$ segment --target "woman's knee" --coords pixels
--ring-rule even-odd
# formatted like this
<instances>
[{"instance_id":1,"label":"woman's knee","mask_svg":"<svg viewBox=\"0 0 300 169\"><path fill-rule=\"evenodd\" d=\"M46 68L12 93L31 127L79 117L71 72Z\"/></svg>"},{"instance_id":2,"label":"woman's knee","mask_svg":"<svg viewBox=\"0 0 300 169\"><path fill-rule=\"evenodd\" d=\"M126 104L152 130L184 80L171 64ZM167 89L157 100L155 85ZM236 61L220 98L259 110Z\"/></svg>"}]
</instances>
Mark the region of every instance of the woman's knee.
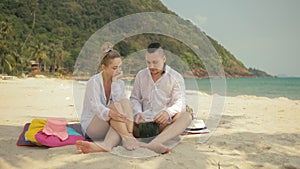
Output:
<instances>
[{"instance_id":1,"label":"woman's knee","mask_svg":"<svg viewBox=\"0 0 300 169\"><path fill-rule=\"evenodd\" d=\"M105 137L106 134L110 126L109 125L107 122L101 119L96 116L94 116L94 117L87 128L86 134L91 138L101 138Z\"/></svg>"}]
</instances>

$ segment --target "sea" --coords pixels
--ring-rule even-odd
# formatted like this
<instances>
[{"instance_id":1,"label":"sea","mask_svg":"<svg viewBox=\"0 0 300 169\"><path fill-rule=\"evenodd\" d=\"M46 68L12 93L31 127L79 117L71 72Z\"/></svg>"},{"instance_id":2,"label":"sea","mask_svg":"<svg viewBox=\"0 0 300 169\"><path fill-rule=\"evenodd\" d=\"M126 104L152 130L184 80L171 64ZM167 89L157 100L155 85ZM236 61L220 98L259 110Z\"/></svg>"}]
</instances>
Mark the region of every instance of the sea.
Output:
<instances>
[{"instance_id":1,"label":"sea","mask_svg":"<svg viewBox=\"0 0 300 169\"><path fill-rule=\"evenodd\" d=\"M229 78L223 79L185 79L186 89L189 90L195 90L209 94L220 93L227 96L249 95L253 95L263 97L274 98L283 97L287 98L291 100L300 100L300 78Z\"/></svg>"},{"instance_id":2,"label":"sea","mask_svg":"<svg viewBox=\"0 0 300 169\"><path fill-rule=\"evenodd\" d=\"M289 78L221 78L191 78L185 79L186 91L193 91L205 93L210 95L213 94L219 94L225 96L253 95L260 97L276 98L281 97L287 98L291 100L300 100L300 78L293 78L287 77ZM131 91L134 81L132 80L125 80L125 84L127 89ZM86 82L81 81L85 84Z\"/></svg>"}]
</instances>

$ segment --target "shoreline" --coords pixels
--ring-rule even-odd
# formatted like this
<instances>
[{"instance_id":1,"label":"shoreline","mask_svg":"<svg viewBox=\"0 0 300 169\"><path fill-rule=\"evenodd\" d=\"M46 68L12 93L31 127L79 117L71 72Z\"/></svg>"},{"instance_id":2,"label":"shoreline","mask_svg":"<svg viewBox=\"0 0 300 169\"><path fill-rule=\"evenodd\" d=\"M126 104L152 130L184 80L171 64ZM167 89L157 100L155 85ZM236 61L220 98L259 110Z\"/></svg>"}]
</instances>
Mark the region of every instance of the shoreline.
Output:
<instances>
[{"instance_id":1,"label":"shoreline","mask_svg":"<svg viewBox=\"0 0 300 169\"><path fill-rule=\"evenodd\" d=\"M240 98L247 97L255 97L259 98L276 99L285 99L293 101L300 101L300 99L293 99L288 97L282 96L278 96L270 97L262 95L248 94L239 94L225 95L220 95L216 93L215 94L211 94L207 92L203 91L188 89L186 89L186 93L189 94L193 95L206 96L211 96L216 95L227 98L230 97L242 97ZM20 78L13 76L8 77L10 78L4 79L0 79L0 84L11 83L12 83L17 80L36 79L53 79L65 81L70 81L72 84L73 86L73 81L74 83L75 79L71 78L65 78L53 77L49 77L41 75L41 76L34 77ZM78 83L84 85L86 81L76 80L76 81L80 82ZM300 77L281 77L284 78L295 78L300 79ZM126 86L128 91L127 90L128 95L130 92L130 90L128 90L128 86ZM281 78L280 76L279 78ZM132 87L131 85L130 87ZM227 91L226 92L227 94Z\"/></svg>"}]
</instances>

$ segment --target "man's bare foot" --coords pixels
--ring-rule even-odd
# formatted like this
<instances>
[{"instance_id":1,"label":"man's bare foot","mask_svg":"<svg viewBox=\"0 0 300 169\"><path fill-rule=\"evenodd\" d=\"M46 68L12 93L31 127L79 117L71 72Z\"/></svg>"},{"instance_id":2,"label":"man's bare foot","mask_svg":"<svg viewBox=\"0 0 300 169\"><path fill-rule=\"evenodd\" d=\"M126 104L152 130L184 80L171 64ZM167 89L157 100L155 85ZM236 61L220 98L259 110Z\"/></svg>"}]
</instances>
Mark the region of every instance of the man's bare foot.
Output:
<instances>
[{"instance_id":1,"label":"man's bare foot","mask_svg":"<svg viewBox=\"0 0 300 169\"><path fill-rule=\"evenodd\" d=\"M150 142L150 143L140 146L146 148L147 148L157 153L161 154L165 154L169 152L170 150L168 147L160 143L154 142Z\"/></svg>"},{"instance_id":2,"label":"man's bare foot","mask_svg":"<svg viewBox=\"0 0 300 169\"><path fill-rule=\"evenodd\" d=\"M134 137L132 136L123 136L122 139L122 143L123 147L124 147L128 150L134 150L142 146L144 144L140 142Z\"/></svg>"},{"instance_id":3,"label":"man's bare foot","mask_svg":"<svg viewBox=\"0 0 300 169\"><path fill-rule=\"evenodd\" d=\"M99 152L107 152L110 151L104 148L106 146L102 146L99 144L97 144L93 142L84 141L80 140L76 141L76 147L78 152L80 153L84 153L84 154L88 153Z\"/></svg>"}]
</instances>

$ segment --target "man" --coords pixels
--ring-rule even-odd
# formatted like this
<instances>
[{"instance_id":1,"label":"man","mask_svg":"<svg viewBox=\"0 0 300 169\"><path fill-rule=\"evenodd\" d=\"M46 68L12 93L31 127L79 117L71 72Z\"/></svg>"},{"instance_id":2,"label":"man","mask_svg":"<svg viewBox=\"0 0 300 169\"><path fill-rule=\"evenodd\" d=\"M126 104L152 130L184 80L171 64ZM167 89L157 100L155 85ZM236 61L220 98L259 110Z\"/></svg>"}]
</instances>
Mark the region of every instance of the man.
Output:
<instances>
[{"instance_id":1,"label":"man","mask_svg":"<svg viewBox=\"0 0 300 169\"><path fill-rule=\"evenodd\" d=\"M169 140L180 135L191 122L192 116L185 111L186 105L185 86L183 77L177 72L167 65L165 64L166 60L166 57L160 43L153 43L148 46L146 54L146 60L147 68L139 71L136 77L130 99L133 110L135 122L137 124L152 121L159 124L161 131L151 142L143 146L156 152L164 154L169 152L170 148L162 144Z\"/></svg>"}]
</instances>

